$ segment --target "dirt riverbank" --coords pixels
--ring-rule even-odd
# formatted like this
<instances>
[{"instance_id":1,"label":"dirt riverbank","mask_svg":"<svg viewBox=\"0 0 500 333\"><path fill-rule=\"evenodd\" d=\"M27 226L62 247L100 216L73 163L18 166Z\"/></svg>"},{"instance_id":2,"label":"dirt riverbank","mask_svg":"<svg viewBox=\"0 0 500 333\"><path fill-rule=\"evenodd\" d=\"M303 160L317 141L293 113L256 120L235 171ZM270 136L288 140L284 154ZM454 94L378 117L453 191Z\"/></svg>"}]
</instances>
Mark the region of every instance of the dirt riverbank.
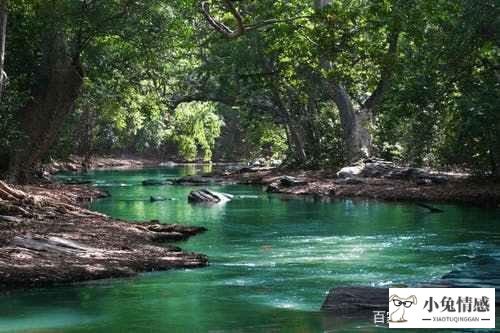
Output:
<instances>
[{"instance_id":1,"label":"dirt riverbank","mask_svg":"<svg viewBox=\"0 0 500 333\"><path fill-rule=\"evenodd\" d=\"M478 206L491 207L500 207L500 183L487 180L482 180L460 175L447 174L445 178L436 178L444 176L435 176L436 181L424 178L418 178L398 179L374 176L370 177L360 176L343 178L334 173L323 171L304 171L261 168L244 168L240 170L213 173L202 178L213 179L213 182L227 182L262 185L266 187L268 192L295 195L312 195L333 198L360 198L393 201L433 202L470 204Z\"/></svg>"},{"instance_id":2,"label":"dirt riverbank","mask_svg":"<svg viewBox=\"0 0 500 333\"><path fill-rule=\"evenodd\" d=\"M74 155L63 161L53 161L42 166L42 171L46 172L49 174L54 174L61 171L70 171L77 172L85 170L112 169L129 169L156 166L161 164L161 160L132 157L125 157L107 156L93 157L90 162L86 162L84 158L79 156Z\"/></svg>"},{"instance_id":3,"label":"dirt riverbank","mask_svg":"<svg viewBox=\"0 0 500 333\"><path fill-rule=\"evenodd\" d=\"M193 268L207 265L207 259L204 255L184 252L176 246L164 244L173 241L184 240L205 230L204 228L184 226L172 224L146 223L133 223L112 219L104 215L82 208L87 202L104 195L99 190L78 186L70 186L53 184L37 186L13 187L0 182L0 291L4 292L13 289L47 286L55 284L107 278L132 276L140 272L163 270L174 268Z\"/></svg>"}]
</instances>

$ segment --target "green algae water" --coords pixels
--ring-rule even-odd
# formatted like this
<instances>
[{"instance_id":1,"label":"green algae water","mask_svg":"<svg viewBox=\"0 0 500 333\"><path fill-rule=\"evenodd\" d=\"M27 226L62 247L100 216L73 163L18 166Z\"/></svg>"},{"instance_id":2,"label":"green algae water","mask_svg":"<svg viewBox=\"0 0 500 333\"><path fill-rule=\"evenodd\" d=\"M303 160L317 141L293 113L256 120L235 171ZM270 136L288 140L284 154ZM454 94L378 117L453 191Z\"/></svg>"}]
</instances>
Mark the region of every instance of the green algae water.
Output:
<instances>
[{"instance_id":1,"label":"green algae water","mask_svg":"<svg viewBox=\"0 0 500 333\"><path fill-rule=\"evenodd\" d=\"M0 297L0 332L276 332L382 332L387 330L373 325L370 320L334 318L319 311L328 290L333 287L352 285L378 286L401 285L413 286L419 283L436 281L449 272L459 269L466 270L481 257L491 264L485 266L494 273L500 258L500 211L449 205L435 205L445 211L441 214L431 214L425 209L410 204L355 200L326 201L310 198L294 198L268 194L259 187L235 185L209 187L235 195L234 200L224 205L207 206L187 204L188 192L199 187L185 186L141 186L144 179L171 179L199 171L190 166L152 169L119 171L97 171L81 177L108 191L111 197L93 202L92 209L129 221L157 219L165 223L205 226L209 231L177 244L185 250L209 255L210 267L192 270L176 270L146 273L134 278L107 280L19 292ZM171 200L150 203L149 196L162 196ZM471 278L464 283L481 286L481 281ZM76 175L64 175L63 179Z\"/></svg>"}]
</instances>

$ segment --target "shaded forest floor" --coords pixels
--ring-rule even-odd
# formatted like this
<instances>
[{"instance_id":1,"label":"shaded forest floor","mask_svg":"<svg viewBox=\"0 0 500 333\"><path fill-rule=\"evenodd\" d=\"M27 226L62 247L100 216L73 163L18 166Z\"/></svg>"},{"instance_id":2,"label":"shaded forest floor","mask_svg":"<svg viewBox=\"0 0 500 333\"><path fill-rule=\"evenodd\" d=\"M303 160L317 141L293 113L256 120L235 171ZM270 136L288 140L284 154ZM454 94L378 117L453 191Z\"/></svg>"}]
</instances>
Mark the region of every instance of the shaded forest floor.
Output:
<instances>
[{"instance_id":1,"label":"shaded forest floor","mask_svg":"<svg viewBox=\"0 0 500 333\"><path fill-rule=\"evenodd\" d=\"M172 224L146 223L133 223L112 219L104 215L87 210L83 206L91 200L103 196L102 192L87 187L50 184L37 186L28 186L15 188L0 181L0 291L22 288L46 286L55 284L105 278L133 276L139 272L163 270L173 268L190 268L204 266L208 263L204 255L184 252L178 247L166 244L164 242L184 240L206 229Z\"/></svg>"}]
</instances>

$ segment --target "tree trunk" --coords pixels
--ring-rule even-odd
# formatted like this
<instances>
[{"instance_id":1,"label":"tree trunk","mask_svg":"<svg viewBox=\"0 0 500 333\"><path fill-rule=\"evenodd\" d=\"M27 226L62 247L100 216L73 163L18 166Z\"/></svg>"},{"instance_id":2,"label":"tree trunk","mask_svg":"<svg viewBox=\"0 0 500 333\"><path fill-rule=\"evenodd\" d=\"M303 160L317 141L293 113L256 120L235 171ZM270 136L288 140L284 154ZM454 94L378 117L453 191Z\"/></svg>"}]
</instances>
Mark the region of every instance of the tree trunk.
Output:
<instances>
[{"instance_id":1,"label":"tree trunk","mask_svg":"<svg viewBox=\"0 0 500 333\"><path fill-rule=\"evenodd\" d=\"M292 154L299 164L303 164L307 161L307 157L304 145L303 139L298 129L293 125L287 122L286 127L289 149L292 153Z\"/></svg>"},{"instance_id":2,"label":"tree trunk","mask_svg":"<svg viewBox=\"0 0 500 333\"><path fill-rule=\"evenodd\" d=\"M18 183L26 183L30 181L38 165L46 155L57 137L59 130L62 126L66 117L74 108L75 101L79 95L83 80L83 71L78 57L70 57L67 48L64 37L60 32L50 36L47 50L45 56L45 60L35 86L32 90L32 97L20 112L20 124L25 136L15 153L11 165L10 176L12 180Z\"/></svg>"},{"instance_id":3,"label":"tree trunk","mask_svg":"<svg viewBox=\"0 0 500 333\"><path fill-rule=\"evenodd\" d=\"M341 124L343 131L343 138L346 154L345 158L347 163L351 163L363 158L370 157L372 150L372 137L370 130L372 125L373 117L372 109L368 108L363 108L356 110L353 105L350 97L347 91L343 85L333 81L328 82L332 98L339 111ZM315 0L314 6L316 10L321 10L330 4L332 0ZM333 66L328 59L321 59L322 67L329 69Z\"/></svg>"},{"instance_id":4,"label":"tree trunk","mask_svg":"<svg viewBox=\"0 0 500 333\"><path fill-rule=\"evenodd\" d=\"M83 158L82 164L83 172L88 172L92 165L92 158L94 147L94 131L96 119L95 118L95 111L93 106L88 104L83 106L84 110L80 119L82 127L77 135L80 140L79 145L79 153Z\"/></svg>"},{"instance_id":5,"label":"tree trunk","mask_svg":"<svg viewBox=\"0 0 500 333\"><path fill-rule=\"evenodd\" d=\"M370 132L370 128L373 120L373 113L371 109L365 108L358 110L355 109L349 96L346 90L342 85L334 83L330 83L330 89L333 93L332 98L337 106L340 114L340 119L344 137L344 142L346 153L346 158L347 162L351 163L363 158L369 157L372 152L372 136Z\"/></svg>"},{"instance_id":6,"label":"tree trunk","mask_svg":"<svg viewBox=\"0 0 500 333\"><path fill-rule=\"evenodd\" d=\"M1 99L7 79L7 76L4 69L5 61L6 34L7 24L7 0L0 0L0 99Z\"/></svg>"}]
</instances>

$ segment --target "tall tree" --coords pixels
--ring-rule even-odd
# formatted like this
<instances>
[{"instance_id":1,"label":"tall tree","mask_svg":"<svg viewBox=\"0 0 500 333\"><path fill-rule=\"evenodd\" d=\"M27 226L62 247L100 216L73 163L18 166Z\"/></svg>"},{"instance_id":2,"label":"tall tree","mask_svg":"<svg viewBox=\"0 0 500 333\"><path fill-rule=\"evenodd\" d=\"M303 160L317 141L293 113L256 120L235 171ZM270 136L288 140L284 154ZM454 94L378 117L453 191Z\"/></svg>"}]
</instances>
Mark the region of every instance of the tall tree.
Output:
<instances>
[{"instance_id":1,"label":"tall tree","mask_svg":"<svg viewBox=\"0 0 500 333\"><path fill-rule=\"evenodd\" d=\"M383 13L369 13L367 9L360 8L375 18L363 17L364 21L372 19L377 20L377 15L386 15L386 19L371 31L359 33L357 26L351 32L347 26L350 20L355 20L355 17L348 17L340 23L333 22L335 28L339 27L343 34L339 37L342 50L336 50L333 55L320 48L329 42L324 39L317 39L316 44L320 49L315 52L319 55L320 65L323 69L323 79L326 83L329 95L336 105L339 111L343 132L346 161L353 162L361 158L370 156L373 152L372 127L375 111L382 101L390 85L394 69L394 65L397 59L398 42L401 29L401 20L397 1L395 1L389 10ZM204 15L211 26L226 37L232 39L239 37L248 32L275 24L291 22L297 19L310 18L318 25L317 31L329 29L331 24L328 17L335 15L335 10L331 8L332 0L318 0L314 1L315 16L300 15L284 19L267 19L251 24L246 23L241 10L237 8L236 2L228 0L222 1L224 7L233 17L235 28L230 27L214 17L207 2L203 3L202 7ZM372 59L372 67L378 67L380 71L372 71L373 75L369 79L373 81L374 77L378 77L378 82L371 90L370 94L366 97L367 91L357 92L360 98L353 98L346 85L352 86L352 82L344 82L350 76L345 74L353 68L345 68L344 72L338 70L337 58L339 53L351 53L350 58L355 58L354 51L368 52L361 46L349 49L348 43L358 43L367 33L386 35L385 41L376 45L385 52L378 51L378 59ZM292 125L289 136L294 145L298 147L299 156L301 160L307 160L307 155L304 148L306 139L298 131L294 130ZM281 108L286 110L286 105L276 99ZM367 6L363 3L358 3L360 7ZM312 104L305 108L310 111ZM370 86L365 81L364 86ZM356 13L351 15L361 15Z\"/></svg>"}]
</instances>

